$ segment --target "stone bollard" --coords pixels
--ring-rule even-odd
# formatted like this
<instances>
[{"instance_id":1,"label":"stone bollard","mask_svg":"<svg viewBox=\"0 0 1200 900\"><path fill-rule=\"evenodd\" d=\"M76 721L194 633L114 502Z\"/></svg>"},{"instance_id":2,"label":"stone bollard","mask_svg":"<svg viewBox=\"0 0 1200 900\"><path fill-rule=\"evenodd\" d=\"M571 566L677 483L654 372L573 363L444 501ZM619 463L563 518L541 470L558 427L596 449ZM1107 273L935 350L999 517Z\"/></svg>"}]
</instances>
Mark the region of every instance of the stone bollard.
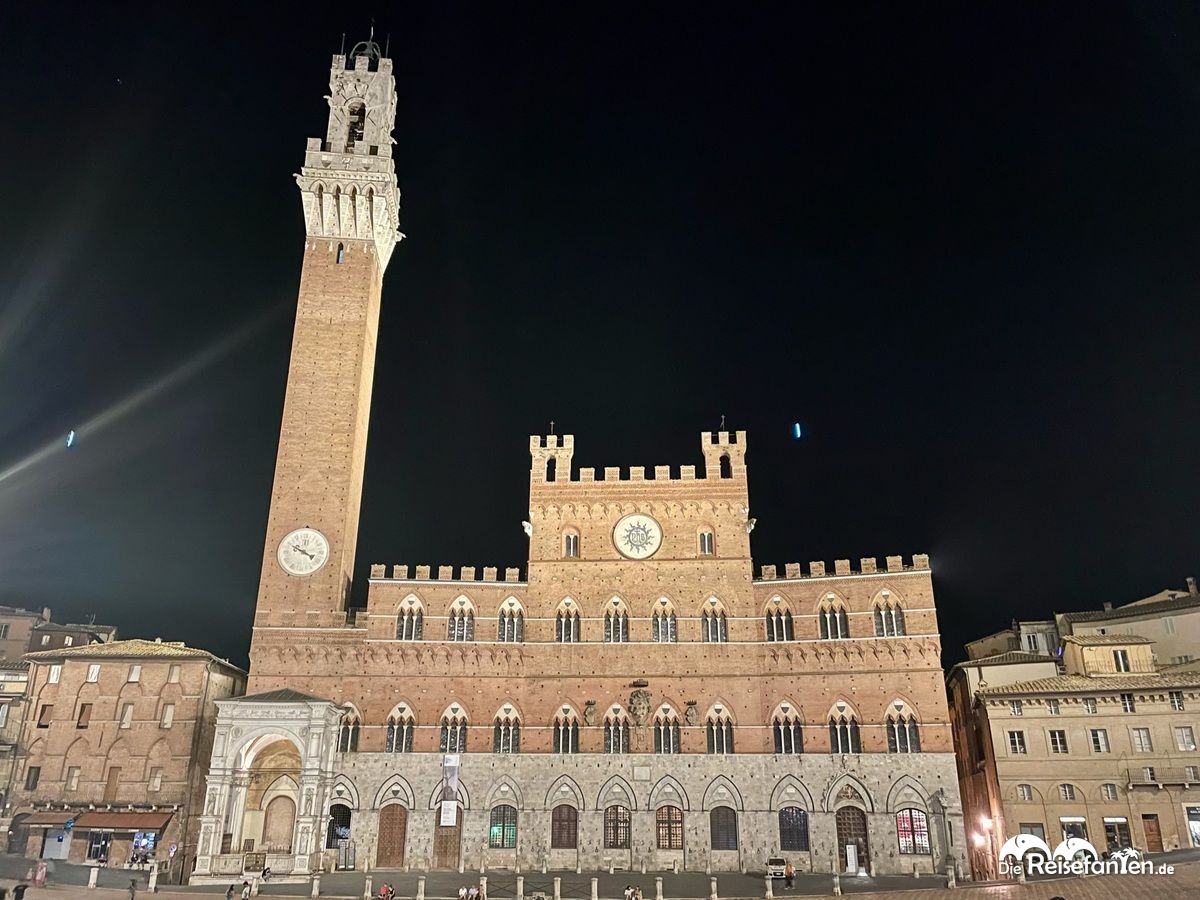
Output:
<instances>
[{"instance_id":1,"label":"stone bollard","mask_svg":"<svg viewBox=\"0 0 1200 900\"><path fill-rule=\"evenodd\" d=\"M561 878L556 876L553 880L553 896L554 900L561 900Z\"/></svg>"},{"instance_id":2,"label":"stone bollard","mask_svg":"<svg viewBox=\"0 0 1200 900\"><path fill-rule=\"evenodd\" d=\"M459 864L458 868L458 872L461 874L465 872L465 854L461 855Z\"/></svg>"},{"instance_id":3,"label":"stone bollard","mask_svg":"<svg viewBox=\"0 0 1200 900\"><path fill-rule=\"evenodd\" d=\"M664 900L663 885L663 880L662 876L656 876L655 880L656 890L656 895L655 893L656 900Z\"/></svg>"},{"instance_id":4,"label":"stone bollard","mask_svg":"<svg viewBox=\"0 0 1200 900\"><path fill-rule=\"evenodd\" d=\"M487 884L488 880L486 876L482 876L480 879L479 889L480 887L480 893L482 897L487 897Z\"/></svg>"},{"instance_id":5,"label":"stone bollard","mask_svg":"<svg viewBox=\"0 0 1200 900\"><path fill-rule=\"evenodd\" d=\"M310 896L312 898L318 898L320 895L320 873L316 873L313 877Z\"/></svg>"},{"instance_id":6,"label":"stone bollard","mask_svg":"<svg viewBox=\"0 0 1200 900\"><path fill-rule=\"evenodd\" d=\"M839 873L835 871L833 878L833 894L836 896L841 896L842 892Z\"/></svg>"},{"instance_id":7,"label":"stone bollard","mask_svg":"<svg viewBox=\"0 0 1200 900\"><path fill-rule=\"evenodd\" d=\"M426 882L426 876L422 875L418 877L417 892L416 900L425 900Z\"/></svg>"},{"instance_id":8,"label":"stone bollard","mask_svg":"<svg viewBox=\"0 0 1200 900\"><path fill-rule=\"evenodd\" d=\"M714 877L710 877L710 900L719 900L718 895L717 879Z\"/></svg>"},{"instance_id":9,"label":"stone bollard","mask_svg":"<svg viewBox=\"0 0 1200 900\"><path fill-rule=\"evenodd\" d=\"M947 865L947 888L956 888L956 873L954 865Z\"/></svg>"},{"instance_id":10,"label":"stone bollard","mask_svg":"<svg viewBox=\"0 0 1200 900\"><path fill-rule=\"evenodd\" d=\"M148 891L151 893L157 893L158 889L157 885L158 877L158 869L156 864L152 864L150 871L148 882Z\"/></svg>"},{"instance_id":11,"label":"stone bollard","mask_svg":"<svg viewBox=\"0 0 1200 900\"><path fill-rule=\"evenodd\" d=\"M917 863L914 862L912 868L912 874L915 879L920 879L920 874L919 869Z\"/></svg>"},{"instance_id":12,"label":"stone bollard","mask_svg":"<svg viewBox=\"0 0 1200 900\"><path fill-rule=\"evenodd\" d=\"M643 859L640 864L640 870L641 874L645 875L647 871L646 864L647 866L645 859Z\"/></svg>"},{"instance_id":13,"label":"stone bollard","mask_svg":"<svg viewBox=\"0 0 1200 900\"><path fill-rule=\"evenodd\" d=\"M98 866L92 866L89 876L88 888L93 889L97 887L98 879Z\"/></svg>"},{"instance_id":14,"label":"stone bollard","mask_svg":"<svg viewBox=\"0 0 1200 900\"><path fill-rule=\"evenodd\" d=\"M516 876L515 900L524 900L524 878L521 874Z\"/></svg>"},{"instance_id":15,"label":"stone bollard","mask_svg":"<svg viewBox=\"0 0 1200 900\"><path fill-rule=\"evenodd\" d=\"M591 877L591 900L598 900L598 877Z\"/></svg>"},{"instance_id":16,"label":"stone bollard","mask_svg":"<svg viewBox=\"0 0 1200 900\"><path fill-rule=\"evenodd\" d=\"M365 875L363 898L370 898L373 896L372 883L372 877L369 873Z\"/></svg>"},{"instance_id":17,"label":"stone bollard","mask_svg":"<svg viewBox=\"0 0 1200 900\"><path fill-rule=\"evenodd\" d=\"M773 878L768 874L765 878L765 896L766 900L773 900Z\"/></svg>"},{"instance_id":18,"label":"stone bollard","mask_svg":"<svg viewBox=\"0 0 1200 900\"><path fill-rule=\"evenodd\" d=\"M675 858L672 862L672 868L673 874L679 874L679 860Z\"/></svg>"},{"instance_id":19,"label":"stone bollard","mask_svg":"<svg viewBox=\"0 0 1200 900\"><path fill-rule=\"evenodd\" d=\"M608 874L613 876L614 872L614 862L610 857L608 868Z\"/></svg>"}]
</instances>

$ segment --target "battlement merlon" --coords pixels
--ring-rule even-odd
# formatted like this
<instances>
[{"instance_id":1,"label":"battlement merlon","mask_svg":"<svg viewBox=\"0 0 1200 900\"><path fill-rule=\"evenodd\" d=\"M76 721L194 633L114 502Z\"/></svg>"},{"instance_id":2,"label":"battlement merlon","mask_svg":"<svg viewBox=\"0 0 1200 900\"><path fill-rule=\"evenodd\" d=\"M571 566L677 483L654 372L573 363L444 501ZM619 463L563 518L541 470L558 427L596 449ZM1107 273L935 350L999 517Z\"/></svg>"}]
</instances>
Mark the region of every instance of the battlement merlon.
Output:
<instances>
[{"instance_id":1,"label":"battlement merlon","mask_svg":"<svg viewBox=\"0 0 1200 900\"><path fill-rule=\"evenodd\" d=\"M813 561L809 563L809 571L807 575L802 574L800 563L787 563L784 567L784 574L780 576L776 565L761 565L759 579L754 579L756 583L781 580L786 581L811 578L852 577L914 573L928 573L930 569L929 555L925 554L914 554L910 564L905 564L903 557L898 555L885 557L885 567L879 568L877 559L873 557L861 558L859 570L851 569L851 563L849 559L835 560L832 574L827 571L826 564L822 561Z\"/></svg>"},{"instance_id":2,"label":"battlement merlon","mask_svg":"<svg viewBox=\"0 0 1200 900\"><path fill-rule=\"evenodd\" d=\"M568 483L621 484L628 486L628 482L652 481L688 481L705 480L734 482L744 486L746 477L745 455L747 442L745 431L701 432L701 448L704 459L703 473L699 474L695 465L679 465L674 475L672 466L654 466L652 479L645 466L617 467L603 467L597 479L597 468L585 466L576 472L572 469L574 435L530 435L531 468L530 473L531 485L551 485Z\"/></svg>"},{"instance_id":3,"label":"battlement merlon","mask_svg":"<svg viewBox=\"0 0 1200 900\"><path fill-rule=\"evenodd\" d=\"M487 567L461 566L455 575L456 567L444 565L433 567L429 566L398 564L392 565L390 575L385 564L372 564L370 568L370 581L425 581L491 583L523 585L520 568L508 567L503 570L503 579L498 578L499 569L495 567Z\"/></svg>"}]
</instances>

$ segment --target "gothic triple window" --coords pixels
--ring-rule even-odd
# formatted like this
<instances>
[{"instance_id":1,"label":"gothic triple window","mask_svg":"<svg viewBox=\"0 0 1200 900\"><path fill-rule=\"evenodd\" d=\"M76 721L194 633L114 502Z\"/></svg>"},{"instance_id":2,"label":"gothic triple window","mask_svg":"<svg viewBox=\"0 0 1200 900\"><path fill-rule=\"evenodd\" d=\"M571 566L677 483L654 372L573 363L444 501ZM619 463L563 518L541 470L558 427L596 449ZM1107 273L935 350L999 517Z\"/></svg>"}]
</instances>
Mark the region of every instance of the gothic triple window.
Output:
<instances>
[{"instance_id":1,"label":"gothic triple window","mask_svg":"<svg viewBox=\"0 0 1200 900\"><path fill-rule=\"evenodd\" d=\"M861 752L861 745L859 725L856 717L852 715L848 716L843 714L836 716L831 716L829 723L830 745L830 752L843 754L852 753L856 754Z\"/></svg>"},{"instance_id":2,"label":"gothic triple window","mask_svg":"<svg viewBox=\"0 0 1200 900\"><path fill-rule=\"evenodd\" d=\"M734 734L732 720L727 716L714 715L709 717L706 723L706 740L707 754L726 754L733 753L733 740Z\"/></svg>"},{"instance_id":3,"label":"gothic triple window","mask_svg":"<svg viewBox=\"0 0 1200 900\"><path fill-rule=\"evenodd\" d=\"M609 643L629 642L628 617L624 610L615 608L606 612L604 618L604 642Z\"/></svg>"},{"instance_id":4,"label":"gothic triple window","mask_svg":"<svg viewBox=\"0 0 1200 900\"><path fill-rule=\"evenodd\" d=\"M519 720L514 714L499 715L494 721L493 734L493 753L518 753L520 749L520 725Z\"/></svg>"},{"instance_id":5,"label":"gothic triple window","mask_svg":"<svg viewBox=\"0 0 1200 900\"><path fill-rule=\"evenodd\" d=\"M784 714L777 714L774 719L772 725L774 748L775 754L797 754L802 752L803 743L802 738L802 727L798 717Z\"/></svg>"},{"instance_id":6,"label":"gothic triple window","mask_svg":"<svg viewBox=\"0 0 1200 900\"><path fill-rule=\"evenodd\" d=\"M604 733L604 752L608 754L621 754L629 752L629 728L628 721L622 716L611 716L605 718Z\"/></svg>"},{"instance_id":7,"label":"gothic triple window","mask_svg":"<svg viewBox=\"0 0 1200 900\"><path fill-rule=\"evenodd\" d=\"M845 639L850 637L847 614L844 608L837 606L824 606L818 613L820 628L820 636L822 640Z\"/></svg>"},{"instance_id":8,"label":"gothic triple window","mask_svg":"<svg viewBox=\"0 0 1200 900\"><path fill-rule=\"evenodd\" d=\"M557 717L554 722L553 749L555 753L564 754L577 753L579 749L579 736L580 730L577 720L573 714L568 713Z\"/></svg>"},{"instance_id":9,"label":"gothic triple window","mask_svg":"<svg viewBox=\"0 0 1200 900\"><path fill-rule=\"evenodd\" d=\"M727 620L724 611L713 608L707 608L703 611L701 619L702 636L703 642L728 642Z\"/></svg>"},{"instance_id":10,"label":"gothic triple window","mask_svg":"<svg viewBox=\"0 0 1200 900\"><path fill-rule=\"evenodd\" d=\"M523 612L519 609L507 608L501 610L498 616L497 638L498 642L507 643L518 643L523 642L524 636Z\"/></svg>"},{"instance_id":11,"label":"gothic triple window","mask_svg":"<svg viewBox=\"0 0 1200 900\"><path fill-rule=\"evenodd\" d=\"M665 712L656 716L653 723L654 737L654 752L661 754L675 754L680 753L680 726L673 712Z\"/></svg>"},{"instance_id":12,"label":"gothic triple window","mask_svg":"<svg viewBox=\"0 0 1200 900\"><path fill-rule=\"evenodd\" d=\"M423 627L423 613L419 607L410 607L400 612L397 620L396 639L406 641L418 641L422 639Z\"/></svg>"},{"instance_id":13,"label":"gothic triple window","mask_svg":"<svg viewBox=\"0 0 1200 900\"><path fill-rule=\"evenodd\" d=\"M465 752L467 748L467 721L465 716L452 715L443 717L440 726L439 751L443 753L458 753Z\"/></svg>"},{"instance_id":14,"label":"gothic triple window","mask_svg":"<svg viewBox=\"0 0 1200 900\"><path fill-rule=\"evenodd\" d=\"M556 613L556 641L560 643L573 643L580 641L580 617L577 611L571 610L563 610Z\"/></svg>"},{"instance_id":15,"label":"gothic triple window","mask_svg":"<svg viewBox=\"0 0 1200 900\"><path fill-rule=\"evenodd\" d=\"M474 614L470 609L457 607L452 609L448 618L447 640L454 642L468 642L474 640Z\"/></svg>"},{"instance_id":16,"label":"gothic triple window","mask_svg":"<svg viewBox=\"0 0 1200 900\"><path fill-rule=\"evenodd\" d=\"M769 642L789 641L794 640L794 632L793 619L789 610L777 607L767 612L766 617L766 637Z\"/></svg>"},{"instance_id":17,"label":"gothic triple window","mask_svg":"<svg viewBox=\"0 0 1200 900\"><path fill-rule=\"evenodd\" d=\"M652 615L651 621L652 635L652 641L662 643L673 643L677 641L677 622L675 612L665 609L656 609Z\"/></svg>"},{"instance_id":18,"label":"gothic triple window","mask_svg":"<svg viewBox=\"0 0 1200 900\"><path fill-rule=\"evenodd\" d=\"M875 634L879 637L891 637L902 636L906 634L903 610L898 604L891 602L883 602L875 606L874 613Z\"/></svg>"},{"instance_id":19,"label":"gothic triple window","mask_svg":"<svg viewBox=\"0 0 1200 900\"><path fill-rule=\"evenodd\" d=\"M897 715L889 714L886 721L886 727L889 753L917 753L921 751L918 721L914 716L901 713Z\"/></svg>"},{"instance_id":20,"label":"gothic triple window","mask_svg":"<svg viewBox=\"0 0 1200 900\"><path fill-rule=\"evenodd\" d=\"M392 753L410 753L413 749L413 739L415 728L415 721L411 715L402 715L394 714L388 718L385 747L385 752Z\"/></svg>"},{"instance_id":21,"label":"gothic triple window","mask_svg":"<svg viewBox=\"0 0 1200 900\"><path fill-rule=\"evenodd\" d=\"M358 714L348 707L344 714L339 730L337 747L339 752L357 752L358 744L360 728L360 720Z\"/></svg>"}]
</instances>

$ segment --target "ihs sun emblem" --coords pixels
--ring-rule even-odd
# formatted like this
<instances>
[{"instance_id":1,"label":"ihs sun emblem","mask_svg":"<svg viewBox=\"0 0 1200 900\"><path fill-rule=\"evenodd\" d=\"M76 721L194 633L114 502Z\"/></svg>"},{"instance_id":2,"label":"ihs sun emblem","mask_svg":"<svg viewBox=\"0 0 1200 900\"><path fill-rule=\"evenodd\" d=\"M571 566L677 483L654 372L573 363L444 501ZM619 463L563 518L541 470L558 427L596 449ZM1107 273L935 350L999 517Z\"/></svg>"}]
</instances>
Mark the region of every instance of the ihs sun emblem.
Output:
<instances>
[{"instance_id":1,"label":"ihs sun emblem","mask_svg":"<svg viewBox=\"0 0 1200 900\"><path fill-rule=\"evenodd\" d=\"M654 531L647 522L634 522L627 527L622 539L626 547L632 554L639 555L651 548L654 538Z\"/></svg>"}]
</instances>

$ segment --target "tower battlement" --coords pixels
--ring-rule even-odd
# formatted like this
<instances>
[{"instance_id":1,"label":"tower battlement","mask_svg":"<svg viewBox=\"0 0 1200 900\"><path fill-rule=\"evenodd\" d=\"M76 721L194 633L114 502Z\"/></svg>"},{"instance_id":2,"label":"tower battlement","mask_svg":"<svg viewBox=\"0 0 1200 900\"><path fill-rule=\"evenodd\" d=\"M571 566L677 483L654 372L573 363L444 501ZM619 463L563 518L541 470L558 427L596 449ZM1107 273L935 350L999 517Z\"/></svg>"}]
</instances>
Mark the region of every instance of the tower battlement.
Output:
<instances>
[{"instance_id":1,"label":"tower battlement","mask_svg":"<svg viewBox=\"0 0 1200 900\"><path fill-rule=\"evenodd\" d=\"M503 569L503 579L498 578L499 569L495 567L485 567L463 566L459 567L444 565L433 567L425 565L411 566L404 564L393 564L389 575L386 566L382 564L372 564L370 570L370 579L375 580L414 581L452 581L494 583L525 583L521 580L519 568L511 567ZM454 574L457 567L458 575Z\"/></svg>"},{"instance_id":2,"label":"tower battlement","mask_svg":"<svg viewBox=\"0 0 1200 900\"><path fill-rule=\"evenodd\" d=\"M643 466L618 467L584 467L573 471L574 435L530 435L531 466L530 475L531 484L544 485L590 483L600 485L647 481L677 481L720 480L744 483L746 476L745 454L746 448L746 431L701 432L701 448L704 461L703 468L699 470L696 465L657 465L649 469Z\"/></svg>"},{"instance_id":3,"label":"tower battlement","mask_svg":"<svg viewBox=\"0 0 1200 900\"><path fill-rule=\"evenodd\" d=\"M876 557L860 558L860 568L856 570L851 568L851 561L847 559L835 560L832 572L828 570L825 561L810 561L808 575L803 574L799 563L785 563L783 576L778 574L778 567L774 565L761 565L760 576L756 581L795 580L810 578L841 577L920 571L928 572L930 567L928 554L915 554L911 559L911 564L905 564L903 556L886 556L884 568L880 568Z\"/></svg>"}]
</instances>

